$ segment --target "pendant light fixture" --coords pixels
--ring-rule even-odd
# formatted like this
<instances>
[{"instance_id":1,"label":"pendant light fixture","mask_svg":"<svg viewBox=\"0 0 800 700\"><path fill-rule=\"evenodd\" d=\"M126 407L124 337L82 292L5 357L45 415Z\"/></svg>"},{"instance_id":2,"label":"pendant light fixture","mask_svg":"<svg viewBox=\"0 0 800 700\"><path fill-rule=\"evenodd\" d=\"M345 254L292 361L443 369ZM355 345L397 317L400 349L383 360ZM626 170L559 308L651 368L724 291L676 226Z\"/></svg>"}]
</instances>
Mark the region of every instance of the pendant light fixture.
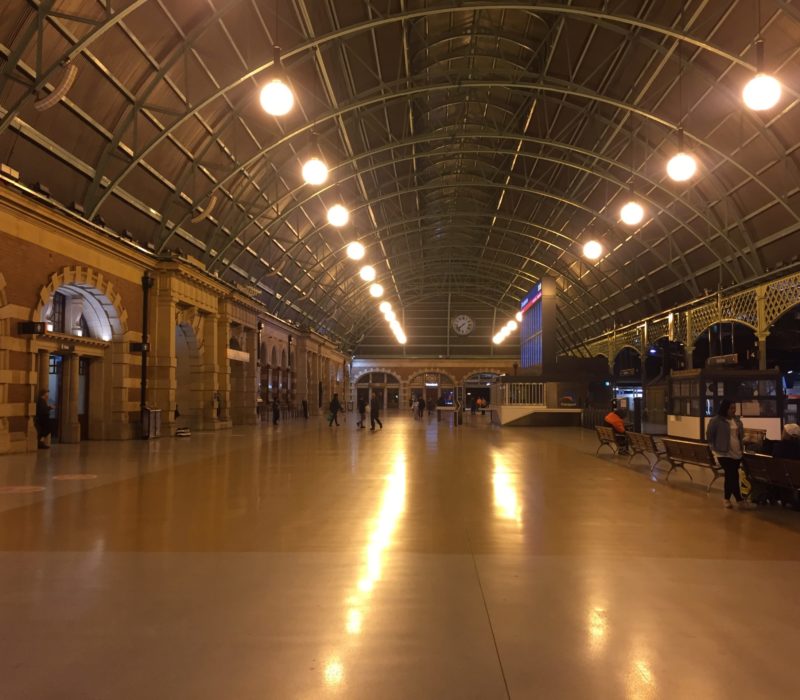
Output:
<instances>
[{"instance_id":1,"label":"pendant light fixture","mask_svg":"<svg viewBox=\"0 0 800 700\"><path fill-rule=\"evenodd\" d=\"M684 150L684 137L683 122L684 118L683 95L683 74L685 64L682 43L679 38L678 50L679 56L679 73L678 77L679 99L679 110L680 118L678 132L678 152L668 161L666 169L669 177L675 182L685 182L692 178L697 170L697 162L693 155ZM682 4L680 14L680 27L685 32L685 26L683 18L684 8Z\"/></svg>"},{"instance_id":2,"label":"pendant light fixture","mask_svg":"<svg viewBox=\"0 0 800 700\"><path fill-rule=\"evenodd\" d=\"M260 103L265 112L273 116L283 116L289 113L294 105L294 95L289 85L281 60L281 49L276 44L273 48L273 66L268 81L262 88L260 94Z\"/></svg>"},{"instance_id":3,"label":"pendant light fixture","mask_svg":"<svg viewBox=\"0 0 800 700\"><path fill-rule=\"evenodd\" d=\"M679 182L683 182L687 181L693 177L697 170L697 163L695 157L684 150L684 133L682 128L678 129L678 153L671 158L667 164L667 175L674 181Z\"/></svg>"},{"instance_id":4,"label":"pendant light fixture","mask_svg":"<svg viewBox=\"0 0 800 700\"><path fill-rule=\"evenodd\" d=\"M376 273L374 268L369 265L365 265L359 270L359 275L362 280L366 282L373 282L376 277Z\"/></svg>"},{"instance_id":5,"label":"pendant light fixture","mask_svg":"<svg viewBox=\"0 0 800 700\"><path fill-rule=\"evenodd\" d=\"M602 256L603 248L599 242L595 240L591 240L583 245L583 256L589 260L597 260Z\"/></svg>"},{"instance_id":6,"label":"pendant light fixture","mask_svg":"<svg viewBox=\"0 0 800 700\"><path fill-rule=\"evenodd\" d=\"M383 295L384 291L382 286L378 283L373 283L370 287L369 292L371 296L375 298L379 298Z\"/></svg>"},{"instance_id":7,"label":"pendant light fixture","mask_svg":"<svg viewBox=\"0 0 800 700\"><path fill-rule=\"evenodd\" d=\"M630 150L630 169L629 192L629 199L622 207L620 211L620 217L623 223L630 226L636 226L641 223L644 217L644 208L635 197L634 186L634 171L635 153L634 130L631 129L629 146Z\"/></svg>"},{"instance_id":8,"label":"pendant light fixture","mask_svg":"<svg viewBox=\"0 0 800 700\"><path fill-rule=\"evenodd\" d=\"M327 220L332 226L341 227L347 224L349 220L349 212L347 208L341 204L335 204L327 210Z\"/></svg>"},{"instance_id":9,"label":"pendant light fixture","mask_svg":"<svg viewBox=\"0 0 800 700\"><path fill-rule=\"evenodd\" d=\"M747 83L743 90L743 101L748 108L755 111L762 111L770 109L776 105L780 99L782 92L781 83L774 77L764 72L764 42L761 36L761 23L760 0L757 0L757 21L759 34L755 43L756 53L756 76Z\"/></svg>"},{"instance_id":10,"label":"pendant light fixture","mask_svg":"<svg viewBox=\"0 0 800 700\"><path fill-rule=\"evenodd\" d=\"M355 260L359 260L363 258L365 254L365 247L360 243L355 241L348 244L346 250L347 255L350 259Z\"/></svg>"},{"instance_id":11,"label":"pendant light fixture","mask_svg":"<svg viewBox=\"0 0 800 700\"><path fill-rule=\"evenodd\" d=\"M304 163L302 167L302 175L305 182L311 185L321 185L327 180L328 174L328 168L322 156L318 145L316 133L312 132L311 137L311 148L309 157Z\"/></svg>"}]
</instances>

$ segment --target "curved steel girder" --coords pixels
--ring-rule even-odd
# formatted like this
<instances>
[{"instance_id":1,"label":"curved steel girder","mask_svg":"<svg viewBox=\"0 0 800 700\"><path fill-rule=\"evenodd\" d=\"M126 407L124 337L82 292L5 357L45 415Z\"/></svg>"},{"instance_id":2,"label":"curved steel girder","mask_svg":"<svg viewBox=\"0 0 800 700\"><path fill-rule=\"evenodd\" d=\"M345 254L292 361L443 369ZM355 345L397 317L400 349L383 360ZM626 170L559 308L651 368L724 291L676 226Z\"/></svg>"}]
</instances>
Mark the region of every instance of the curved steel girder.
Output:
<instances>
[{"instance_id":1,"label":"curved steel girder","mask_svg":"<svg viewBox=\"0 0 800 700\"><path fill-rule=\"evenodd\" d=\"M471 140L490 139L511 139L573 152L590 159L597 160L625 170L626 174L629 170L629 165L625 165L600 153L580 148L567 143L515 134L487 134L475 134ZM448 143L453 140L449 134L426 135L428 134L378 147L342 162L332 169L334 174L339 170L365 159L387 152L393 153L397 149L437 141ZM314 192L296 205L284 210L284 217L277 217L265 226L259 227L259 232L264 232L285 220L287 212L292 214L295 210L335 187L335 183ZM720 235L725 236L727 232L689 201L681 199L681 204ZM237 237L252 225L257 225L258 220L266 213L267 207L243 220L244 226L231 232L231 241L235 241ZM658 190L675 200L679 199L674 193L662 186L661 182L652 179L641 173L638 178L650 185L651 190ZM286 194L297 202L297 193L306 186L300 185ZM164 247L180 224L166 237L159 249ZM223 220L218 228L227 232L228 228ZM683 263L686 273L691 271L684 259ZM360 169L359 173L368 172L379 165L369 169ZM680 225L685 226L683 222L670 214ZM401 159L393 158L393 162L408 159L404 157ZM258 236L253 235L247 246ZM694 236L692 229L685 227ZM739 227L743 225L739 219ZM534 153L529 157L536 157ZM416 157L421 157L417 152Z\"/></svg>"},{"instance_id":2,"label":"curved steel girder","mask_svg":"<svg viewBox=\"0 0 800 700\"><path fill-rule=\"evenodd\" d=\"M561 164L585 172L612 183L622 189L626 188L626 183L602 172L587 168L585 166L545 155L502 149L493 152L502 155L514 155ZM344 178L336 179L336 184L328 186L298 202L256 232L248 241L241 243L243 250L250 246L261 234L268 234L269 229L281 225L298 207L302 207L322 194L355 176L351 174ZM666 215L687 231L719 259L721 264L731 271L719 253L711 247L706 239L699 235L676 215L642 193L638 193L637 197L647 204L651 210ZM572 152L616 166L623 167L614 161L603 156L568 144L531 137L519 137L522 141ZM430 140L423 137L419 137L415 139L394 144L393 147L382 147L343 162L335 170L349 166L364 158L368 158L380 152L413 144L424 143ZM728 233L721 229L700 210L690 203L680 200L682 205L692 212L696 217L707 224L716 234L725 237ZM249 226L256 223L266 210L261 210L224 245L215 259L220 260L235 241ZM642 175L640 179L649 184L652 190L659 190L675 200L679 198L656 181ZM688 276L692 272L682 252L678 250L678 255ZM391 160L392 164L421 157L418 153ZM358 170L361 174L385 167L387 162ZM662 221L658 220L657 224L665 236L669 234ZM299 241L286 250L285 255L291 254L301 242ZM226 267L234 263L241 251L227 263ZM296 200L295 193L302 189L298 187L289 194ZM391 196L399 196L408 192L399 190ZM216 265L213 261L205 260L211 269ZM459 153L471 153L473 149L465 148ZM316 231L323 231L328 227L322 226ZM645 245L646 249L652 252L652 247ZM475 183L463 183L467 187ZM489 134L484 138L495 138ZM503 187L500 183L495 183L497 187ZM629 234L632 229L625 229ZM479 148L478 153L485 152Z\"/></svg>"},{"instance_id":3,"label":"curved steel girder","mask_svg":"<svg viewBox=\"0 0 800 700\"><path fill-rule=\"evenodd\" d=\"M116 10L108 19L91 30L67 51L62 54L59 59L37 76L29 91L20 97L8 110L6 114L0 122L0 135L11 124L25 104L35 97L38 91L43 89L54 72L81 53L93 42L114 26L126 18L134 11L147 2L147 0L131 0L131 4L124 8ZM37 30L34 22L15 52L10 56L6 69L7 74L11 73L18 63L33 34ZM55 3L50 0L41 4L42 8L51 6ZM0 87L4 87L4 82Z\"/></svg>"},{"instance_id":4,"label":"curved steel girder","mask_svg":"<svg viewBox=\"0 0 800 700\"><path fill-rule=\"evenodd\" d=\"M422 35L418 38L425 44L419 50L409 53L409 61L413 67L414 58L426 50L459 38L473 38L499 40L513 45L533 55L538 51L531 47L531 41L536 41L536 37L530 37L523 34L513 34L505 33L501 35L480 31L476 32L457 29L443 34L436 34L434 38L429 35ZM496 25L496 29L501 29L500 25ZM437 65L433 63L427 65ZM435 40L430 41L431 37Z\"/></svg>"},{"instance_id":5,"label":"curved steel girder","mask_svg":"<svg viewBox=\"0 0 800 700\"><path fill-rule=\"evenodd\" d=\"M583 290L583 296L591 299L593 303L589 305L584 298L581 304L570 302L577 311L573 318L581 319L588 327L596 323L596 316L590 316L592 309L603 302L592 294L593 287L587 287L580 277L576 277L570 269L569 263L563 264L557 268L538 258L532 258L520 252L514 251L502 251L513 258L520 258L526 263L530 263L543 269L545 273L557 275L567 280L575 290ZM574 260L579 260L579 256L573 251L540 237L504 227L497 228L507 235L513 235L524 240L540 242L572 256ZM410 232L417 233L423 233L432 229L432 227L423 227L393 231L384 241L388 243L396 240L405 238ZM636 303L614 279L601 275L630 305ZM434 268L436 276L441 276L443 259L432 255L426 259L427 264L439 265ZM306 270L310 273L318 266L324 266L330 258L335 258L341 254L341 250L329 254L316 265ZM595 266L587 266L586 276L590 274L596 278L595 284L599 286L601 274ZM459 248L474 248L483 250L483 246L468 246L460 245ZM289 300L300 304L300 298L295 295ZM504 294L508 293L508 283L504 282ZM498 304L503 304L502 297L493 303ZM517 222L525 224L528 222L518 219ZM401 223L413 223L412 219ZM402 282L407 283L409 278L404 278ZM468 230L469 227L462 227L461 230ZM564 291L565 298L570 296ZM523 294L530 290L524 289ZM408 292L403 293L404 299ZM339 304L339 297L335 303ZM482 299L486 300L485 293ZM560 258L554 262L559 263ZM401 276L397 271L396 276ZM476 279L476 284L481 283ZM388 229L393 227L384 227Z\"/></svg>"},{"instance_id":6,"label":"curved steel girder","mask_svg":"<svg viewBox=\"0 0 800 700\"><path fill-rule=\"evenodd\" d=\"M781 146L760 121L756 120L754 116L748 114L747 117L755 126L759 132L764 136L775 146ZM662 53L666 53L662 45L642 38L637 35L636 39L639 43L643 43L653 49ZM182 178L181 182L177 185L173 196L175 200L181 199L179 196L187 179ZM719 88L712 76L705 74L708 72L701 69L700 72L706 78L710 84L714 84L716 88ZM736 221L745 238L747 234L744 229L741 215L736 215ZM207 144L204 148L203 153L215 143L216 134L207 140ZM730 91L723 88L733 102L738 100L738 96L732 94ZM163 229L164 221L159 231L159 237ZM620 29L612 25L607 29ZM167 202L165 202L165 207L171 200L169 197ZM241 106L234 110L237 114ZM600 118L595 113L593 118ZM776 151L780 152L781 149L776 147ZM725 192L724 187L721 191ZM177 227L180 227L180 222Z\"/></svg>"},{"instance_id":7,"label":"curved steel girder","mask_svg":"<svg viewBox=\"0 0 800 700\"><path fill-rule=\"evenodd\" d=\"M581 89L577 90L559 86L547 85L543 83L525 83L508 81L500 84L510 88L536 90L580 97L611 105L617 109L630 112L671 130L677 129L678 125L648 112L616 100ZM727 155L701 139L693 137L700 146L737 170L767 193L793 217L800 220L786 199L774 191L756 175ZM260 151L227 175L205 194L203 198L216 193L237 175L265 157L273 150L310 130L313 125L305 125ZM435 85L411 88L388 95L375 96L331 112L325 119L330 118L371 105L384 103L390 99L398 99L431 91L452 89L452 85ZM472 87L487 87L491 85L498 85L498 81L471 81L460 83ZM191 215L188 211L174 228L180 228ZM726 190L724 183L719 183L721 192Z\"/></svg>"},{"instance_id":8,"label":"curved steel girder","mask_svg":"<svg viewBox=\"0 0 800 700\"><path fill-rule=\"evenodd\" d=\"M754 71L755 67L740 58L713 45L672 28L643 21L633 17L623 16L592 9L523 2L465 2L458 0L451 5L431 7L417 10L408 10L394 14L375 18L333 31L286 51L283 55L288 58L336 40L391 24L419 17L468 10L523 10L531 13L558 14L576 17L612 28L619 24L651 31L697 47L721 57L727 61ZM87 211L94 215L105 200L138 164L160 143L194 115L223 95L272 66L272 60L249 71L230 83L221 87L195 105L151 141L111 182L97 202L88 202ZM192 45L187 40L177 48L173 63ZM195 31L205 32L212 23L210 19L197 27ZM118 140L109 144L106 153L115 152L119 145ZM119 128L126 130L135 114L123 121ZM105 168L98 166L98 182L95 186L96 191Z\"/></svg>"},{"instance_id":9,"label":"curved steel girder","mask_svg":"<svg viewBox=\"0 0 800 700\"><path fill-rule=\"evenodd\" d=\"M542 267L544 272L560 276L568 280L574 289L580 289L597 304L602 303L602 299L595 297L592 292L592 288L586 287L580 277L576 279L569 267L568 263L557 268L543 260L530 257L518 252L504 250L503 253L522 258L526 261ZM538 241L569 255L576 261L581 257L570 248L503 225L499 230L504 233L526 240ZM587 275L591 273L595 280L596 286L605 281L631 305L635 304L637 300L632 299L618 283L599 271L597 266L587 266ZM566 243L573 243L572 239L558 231L542 227L522 219L500 217L502 221L539 229L564 239ZM395 231L397 224L391 224L381 228L381 232L391 231L390 235L381 239L385 244L405 238L410 231L419 232L419 229L414 229ZM344 249L344 245L341 249L331 252L310 268L303 268L310 278L315 268L325 266L331 259L335 260L341 256ZM591 306L587 306L575 317L580 318L591 312ZM399 224L414 224L424 218L402 220ZM429 258L440 264L442 257ZM595 320L589 319L586 325L592 325ZM441 275L441 266L436 273ZM657 311L654 303L650 306ZM294 299L299 303L299 299L295 295ZM562 259L558 257L556 264ZM485 247L480 246L481 251Z\"/></svg>"},{"instance_id":10,"label":"curved steel girder","mask_svg":"<svg viewBox=\"0 0 800 700\"><path fill-rule=\"evenodd\" d=\"M558 195L534 188L510 184L481 182L483 183L455 184L449 186L452 188L481 189L485 188L510 190L538 196L564 204L588 213L596 219L604 221L612 231L617 222L610 220L604 212L597 211L577 201ZM361 204L350 211L357 211L367 206L390 200L397 196L396 192L378 197L373 197L368 204ZM670 261L664 259L659 252L649 247L638 238L630 239L636 241L641 245L665 266L669 266ZM413 194L439 189L438 185L431 186L423 185L403 190L403 194ZM703 245L708 246L708 242L698 237L699 242ZM720 264L727 267L727 263L720 259ZM691 276L692 271L687 268L687 275ZM294 244L290 251L294 250L297 244ZM684 264L688 267L688 263L682 258ZM252 240L246 244L251 245ZM534 221L531 225L536 225Z\"/></svg>"}]
</instances>

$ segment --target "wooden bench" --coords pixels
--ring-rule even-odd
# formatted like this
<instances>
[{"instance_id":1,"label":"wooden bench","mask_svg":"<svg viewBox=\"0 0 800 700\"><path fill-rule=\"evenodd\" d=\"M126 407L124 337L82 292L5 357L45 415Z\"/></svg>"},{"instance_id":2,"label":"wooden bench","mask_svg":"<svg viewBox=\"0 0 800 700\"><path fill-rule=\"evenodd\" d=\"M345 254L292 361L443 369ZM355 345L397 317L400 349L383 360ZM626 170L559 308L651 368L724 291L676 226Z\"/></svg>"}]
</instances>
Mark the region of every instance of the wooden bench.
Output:
<instances>
[{"instance_id":1,"label":"wooden bench","mask_svg":"<svg viewBox=\"0 0 800 700\"><path fill-rule=\"evenodd\" d=\"M626 433L631 453L628 462L629 464L636 455L641 455L647 460L652 474L659 462L664 461L669 462L666 451L658 446L655 439L651 435L627 431ZM647 454L652 454L654 458L652 464Z\"/></svg>"},{"instance_id":2,"label":"wooden bench","mask_svg":"<svg viewBox=\"0 0 800 700\"><path fill-rule=\"evenodd\" d=\"M775 458L765 455L744 453L743 458L743 465L751 481L757 481L779 489L790 494L792 502L796 505L800 502L800 461L780 458Z\"/></svg>"},{"instance_id":3,"label":"wooden bench","mask_svg":"<svg viewBox=\"0 0 800 700\"><path fill-rule=\"evenodd\" d=\"M707 443L694 442L670 438L662 438L666 451L666 457L671 465L666 477L667 482L671 473L676 469L683 469L692 481L693 480L685 465L689 464L706 468L711 470L713 477L707 488L709 492L715 481L723 475L724 471L717 463Z\"/></svg>"},{"instance_id":4,"label":"wooden bench","mask_svg":"<svg viewBox=\"0 0 800 700\"><path fill-rule=\"evenodd\" d=\"M603 446L608 446L615 455L618 450L617 442L615 436L614 430L611 427L596 425L595 430L600 443L596 451L596 456Z\"/></svg>"}]
</instances>

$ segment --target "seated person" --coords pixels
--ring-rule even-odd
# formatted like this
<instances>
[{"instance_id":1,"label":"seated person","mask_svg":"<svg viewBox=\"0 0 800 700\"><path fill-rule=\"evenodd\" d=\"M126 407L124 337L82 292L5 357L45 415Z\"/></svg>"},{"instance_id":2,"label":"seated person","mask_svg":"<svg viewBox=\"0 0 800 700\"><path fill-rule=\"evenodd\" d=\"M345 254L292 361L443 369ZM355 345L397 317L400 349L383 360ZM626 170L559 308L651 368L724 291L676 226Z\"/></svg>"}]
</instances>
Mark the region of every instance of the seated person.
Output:
<instances>
[{"instance_id":1,"label":"seated person","mask_svg":"<svg viewBox=\"0 0 800 700\"><path fill-rule=\"evenodd\" d=\"M780 441L773 441L771 445L772 448L771 453L773 457L787 459L800 460L800 426L796 423L789 423L784 426Z\"/></svg>"},{"instance_id":2,"label":"seated person","mask_svg":"<svg viewBox=\"0 0 800 700\"><path fill-rule=\"evenodd\" d=\"M623 408L618 408L606 415L604 419L605 424L614 430L614 434L618 447L618 454L623 455L629 454L628 449L628 443L624 421L624 419L627 415L627 409Z\"/></svg>"}]
</instances>

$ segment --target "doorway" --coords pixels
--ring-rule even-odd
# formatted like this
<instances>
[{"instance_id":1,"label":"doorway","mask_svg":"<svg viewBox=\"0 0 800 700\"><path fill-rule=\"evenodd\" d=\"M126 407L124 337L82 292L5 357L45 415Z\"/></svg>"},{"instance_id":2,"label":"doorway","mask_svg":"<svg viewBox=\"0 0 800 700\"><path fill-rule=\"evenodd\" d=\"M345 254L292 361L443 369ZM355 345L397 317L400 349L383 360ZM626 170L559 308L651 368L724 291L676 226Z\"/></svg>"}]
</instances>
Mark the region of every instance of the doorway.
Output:
<instances>
[{"instance_id":1,"label":"doorway","mask_svg":"<svg viewBox=\"0 0 800 700\"><path fill-rule=\"evenodd\" d=\"M49 369L48 382L49 398L50 404L55 407L50 409L50 415L52 435L51 439L55 441L60 437L61 431L60 420L63 413L61 409L63 404L63 356L54 353L49 355Z\"/></svg>"},{"instance_id":2,"label":"doorway","mask_svg":"<svg viewBox=\"0 0 800 700\"><path fill-rule=\"evenodd\" d=\"M89 440L89 383L90 375L89 371L90 363L90 359L85 357L80 357L79 360L78 407L78 419L80 431L80 441Z\"/></svg>"}]
</instances>

